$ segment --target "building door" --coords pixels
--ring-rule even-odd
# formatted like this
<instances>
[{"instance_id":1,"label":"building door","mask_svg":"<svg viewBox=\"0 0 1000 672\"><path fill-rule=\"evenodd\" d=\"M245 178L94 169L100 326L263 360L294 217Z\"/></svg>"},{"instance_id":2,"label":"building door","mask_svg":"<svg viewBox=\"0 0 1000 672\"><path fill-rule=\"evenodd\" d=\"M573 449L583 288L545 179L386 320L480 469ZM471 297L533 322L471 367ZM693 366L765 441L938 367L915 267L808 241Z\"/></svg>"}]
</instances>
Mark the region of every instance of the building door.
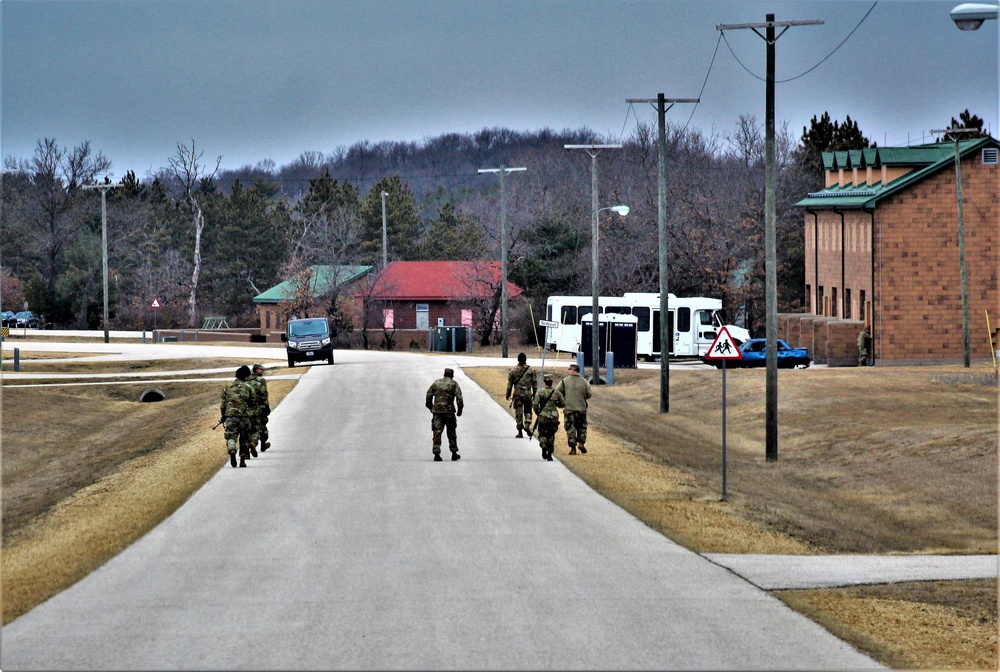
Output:
<instances>
[{"instance_id":1,"label":"building door","mask_svg":"<svg viewBox=\"0 0 1000 672\"><path fill-rule=\"evenodd\" d=\"M416 328L423 330L429 329L429 304L423 303L418 303L416 306Z\"/></svg>"}]
</instances>

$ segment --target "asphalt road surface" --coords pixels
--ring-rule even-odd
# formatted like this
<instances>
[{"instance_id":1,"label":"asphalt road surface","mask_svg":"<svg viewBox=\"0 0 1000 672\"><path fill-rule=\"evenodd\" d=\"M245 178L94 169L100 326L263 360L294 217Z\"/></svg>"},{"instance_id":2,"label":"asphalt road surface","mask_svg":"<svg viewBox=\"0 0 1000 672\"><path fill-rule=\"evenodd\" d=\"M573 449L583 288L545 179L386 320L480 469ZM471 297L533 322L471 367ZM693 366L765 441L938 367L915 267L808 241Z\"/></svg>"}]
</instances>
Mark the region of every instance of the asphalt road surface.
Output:
<instances>
[{"instance_id":1,"label":"asphalt road surface","mask_svg":"<svg viewBox=\"0 0 1000 672\"><path fill-rule=\"evenodd\" d=\"M512 418L458 370L467 406L458 426L460 460L432 462L429 413L424 407L424 393L451 359L420 354L338 351L336 366L313 366L270 417L272 448L242 470L226 466L169 519L87 578L0 631L0 666L3 670L466 669L857 669L878 667L876 663L736 574L672 543L587 487L558 462L543 462L537 442L515 439Z\"/></svg>"}]
</instances>

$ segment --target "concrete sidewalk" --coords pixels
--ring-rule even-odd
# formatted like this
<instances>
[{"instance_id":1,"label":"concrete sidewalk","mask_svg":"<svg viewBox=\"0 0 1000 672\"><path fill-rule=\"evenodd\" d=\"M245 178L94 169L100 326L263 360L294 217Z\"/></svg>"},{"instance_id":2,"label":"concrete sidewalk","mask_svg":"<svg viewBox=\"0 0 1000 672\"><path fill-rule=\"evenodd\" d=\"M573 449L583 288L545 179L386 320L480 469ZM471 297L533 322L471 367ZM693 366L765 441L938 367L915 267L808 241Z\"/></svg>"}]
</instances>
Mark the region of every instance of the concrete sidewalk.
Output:
<instances>
[{"instance_id":1,"label":"concrete sidewalk","mask_svg":"<svg viewBox=\"0 0 1000 672\"><path fill-rule=\"evenodd\" d=\"M996 555L772 555L750 554L702 554L705 558L733 572L758 587L767 590L824 588L901 582L997 578L1000 573L1000 558Z\"/></svg>"}]
</instances>

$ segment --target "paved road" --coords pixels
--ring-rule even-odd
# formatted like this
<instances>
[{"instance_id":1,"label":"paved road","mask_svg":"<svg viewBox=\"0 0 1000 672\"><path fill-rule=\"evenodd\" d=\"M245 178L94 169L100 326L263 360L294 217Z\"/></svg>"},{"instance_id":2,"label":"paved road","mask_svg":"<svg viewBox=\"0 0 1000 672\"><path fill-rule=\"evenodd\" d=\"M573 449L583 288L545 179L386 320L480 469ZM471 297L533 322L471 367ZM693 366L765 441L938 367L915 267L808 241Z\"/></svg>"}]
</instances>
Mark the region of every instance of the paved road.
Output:
<instances>
[{"instance_id":1,"label":"paved road","mask_svg":"<svg viewBox=\"0 0 1000 672\"><path fill-rule=\"evenodd\" d=\"M673 544L588 488L558 462L542 462L537 443L511 438L509 415L460 372L468 411L459 419L460 461L431 462L429 416L422 403L426 388L452 359L415 354L338 352L338 365L313 367L271 416L272 449L243 469L224 468L163 524L84 580L0 631L0 665L4 670L241 669L859 669L877 667L874 662L728 569Z\"/></svg>"}]
</instances>

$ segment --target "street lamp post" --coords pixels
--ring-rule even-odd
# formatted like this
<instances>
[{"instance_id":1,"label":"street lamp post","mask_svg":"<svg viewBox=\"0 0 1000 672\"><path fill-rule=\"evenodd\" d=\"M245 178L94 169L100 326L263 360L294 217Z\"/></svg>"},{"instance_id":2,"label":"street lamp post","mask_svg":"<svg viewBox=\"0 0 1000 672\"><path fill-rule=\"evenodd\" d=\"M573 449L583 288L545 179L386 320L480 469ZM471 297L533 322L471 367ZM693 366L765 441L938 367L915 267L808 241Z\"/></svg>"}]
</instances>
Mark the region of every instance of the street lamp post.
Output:
<instances>
[{"instance_id":1,"label":"street lamp post","mask_svg":"<svg viewBox=\"0 0 1000 672\"><path fill-rule=\"evenodd\" d=\"M500 183L501 244L501 335L502 341L501 352L502 358L507 358L509 353L509 331L508 308L509 298L508 293L508 249L505 198L505 185L504 178L507 173L527 171L526 167L509 168L502 166L495 169L479 169L478 174L494 173L499 175Z\"/></svg>"},{"instance_id":2,"label":"street lamp post","mask_svg":"<svg viewBox=\"0 0 1000 672\"><path fill-rule=\"evenodd\" d=\"M99 190L101 194L102 214L102 257L103 279L103 314L104 342L109 344L109 317L108 294L108 255L107 232L106 201L106 192L110 189L120 185L107 183L106 184L82 185L81 189L95 189Z\"/></svg>"},{"instance_id":3,"label":"street lamp post","mask_svg":"<svg viewBox=\"0 0 1000 672\"><path fill-rule=\"evenodd\" d=\"M601 144L579 145L568 144L563 147L568 150L581 149L590 154L592 161L592 322L592 373L591 384L598 385L600 380L599 373L599 273L598 186L598 176L596 159L601 149L616 149L621 148L622 144Z\"/></svg>"}]
</instances>

